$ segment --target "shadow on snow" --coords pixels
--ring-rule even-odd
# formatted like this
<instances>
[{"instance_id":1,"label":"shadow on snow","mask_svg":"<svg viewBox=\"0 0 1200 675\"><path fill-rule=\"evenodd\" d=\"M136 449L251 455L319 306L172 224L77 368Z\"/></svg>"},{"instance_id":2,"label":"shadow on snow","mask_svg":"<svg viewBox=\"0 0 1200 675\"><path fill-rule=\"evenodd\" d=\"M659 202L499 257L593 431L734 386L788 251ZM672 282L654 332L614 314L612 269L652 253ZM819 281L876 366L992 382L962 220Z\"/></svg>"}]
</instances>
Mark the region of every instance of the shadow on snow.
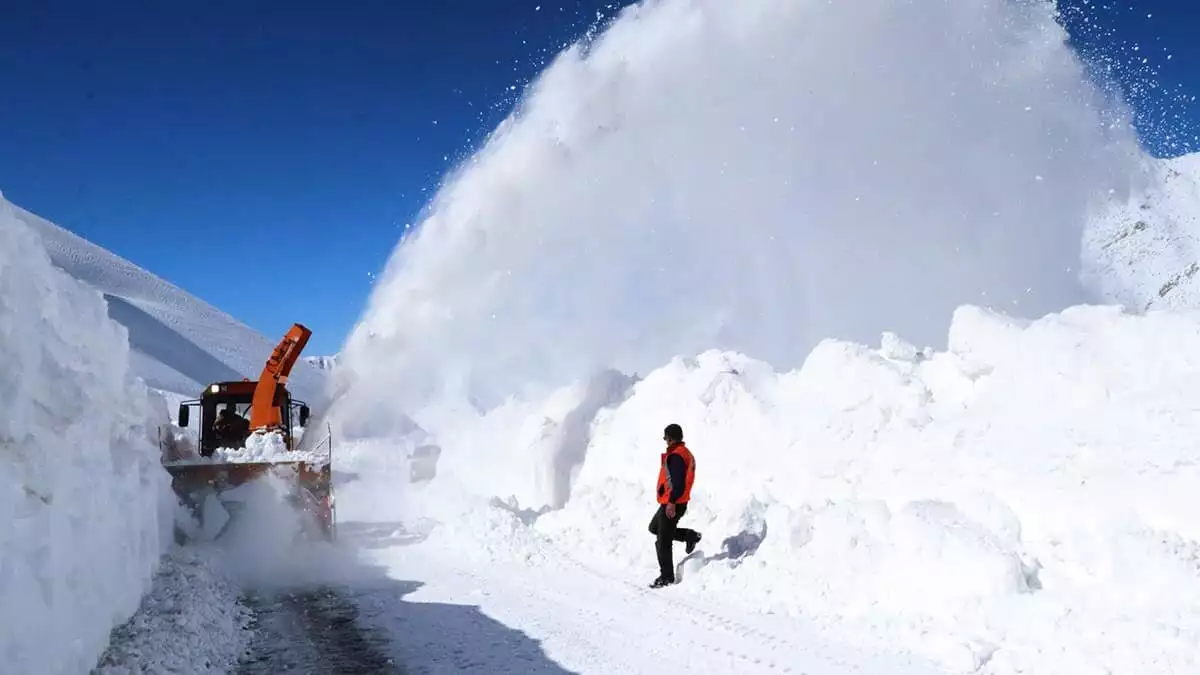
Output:
<instances>
[{"instance_id":1,"label":"shadow on snow","mask_svg":"<svg viewBox=\"0 0 1200 675\"><path fill-rule=\"evenodd\" d=\"M223 592L206 593L209 581L201 563L178 565L176 559L202 559L222 547L214 544L198 545L203 554L188 554L185 547L169 555L136 614L112 632L112 642L93 673L160 672L173 666L192 672L232 672L242 675L287 672L310 673L362 673L415 675L419 673L571 674L547 656L540 642L483 614L478 606L409 601L408 597L422 587L421 582L391 578L384 568L364 562L358 554L366 549L411 545L423 540L423 536L405 532L399 524L346 522L339 524L339 541L334 545L301 545L284 553L268 552L270 562L236 572L239 583ZM250 614L247 630L233 647L242 654L220 654L224 647L203 645L204 633L226 623L234 633L237 612ZM227 549L218 566L239 564ZM228 659L238 662L230 670L217 664ZM181 611L195 616L179 617Z\"/></svg>"},{"instance_id":2,"label":"shadow on snow","mask_svg":"<svg viewBox=\"0 0 1200 675\"><path fill-rule=\"evenodd\" d=\"M547 656L539 641L484 615L478 606L412 601L405 599L423 586L419 581L394 579L388 576L384 568L359 561L354 580L336 589L340 596L353 601L357 609L359 626L364 633L387 634L391 639L384 648L392 661L403 665L396 670L358 671L354 672L397 672L414 674L437 672L505 674L573 674ZM338 525L339 540L357 549L375 549L418 544L427 536L408 531L399 523L346 522Z\"/></svg>"}]
</instances>

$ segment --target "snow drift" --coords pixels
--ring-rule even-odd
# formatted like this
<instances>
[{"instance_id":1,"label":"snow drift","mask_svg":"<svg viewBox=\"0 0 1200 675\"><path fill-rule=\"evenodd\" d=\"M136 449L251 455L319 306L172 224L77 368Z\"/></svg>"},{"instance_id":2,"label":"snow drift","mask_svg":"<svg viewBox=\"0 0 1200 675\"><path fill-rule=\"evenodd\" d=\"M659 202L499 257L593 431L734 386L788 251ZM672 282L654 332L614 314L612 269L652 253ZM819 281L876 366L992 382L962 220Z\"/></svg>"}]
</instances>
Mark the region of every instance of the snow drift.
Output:
<instances>
[{"instance_id":1,"label":"snow drift","mask_svg":"<svg viewBox=\"0 0 1200 675\"><path fill-rule=\"evenodd\" d=\"M142 382L132 376L126 330L108 318L106 304L99 293L53 267L36 234L15 215L12 205L0 198L0 411L0 523L0 615L0 660L12 672L73 673L89 671L105 648L111 629L134 613L171 532L169 483L154 442L156 425L167 420L161 400L155 405Z\"/></svg>"},{"instance_id":2,"label":"snow drift","mask_svg":"<svg viewBox=\"0 0 1200 675\"><path fill-rule=\"evenodd\" d=\"M55 266L103 293L108 305L108 315L127 329L134 372L154 388L192 398L210 382L257 377L279 338L264 336L225 313L108 251L30 212L14 207L16 217L37 233ZM322 407L325 378L307 362L297 362L289 379L289 387L317 411Z\"/></svg>"},{"instance_id":3,"label":"snow drift","mask_svg":"<svg viewBox=\"0 0 1200 675\"><path fill-rule=\"evenodd\" d=\"M349 431L376 432L374 401L406 394L411 405L439 391L462 394L486 409L522 387L566 384L608 365L627 373L647 371L674 355L716 348L741 350L781 366L795 365L824 337L871 341L882 330L896 330L919 344L938 344L952 309L967 302L1035 316L1087 299L1078 281L1082 232L1099 200L1129 192L1138 148L1127 128L1105 122L1122 110L1090 84L1053 17L1053 3L968 1L943 3L662 0L631 7L593 42L565 50L529 89L520 109L446 182L417 231L398 247L342 353L342 377L357 384L342 406Z\"/></svg>"}]
</instances>

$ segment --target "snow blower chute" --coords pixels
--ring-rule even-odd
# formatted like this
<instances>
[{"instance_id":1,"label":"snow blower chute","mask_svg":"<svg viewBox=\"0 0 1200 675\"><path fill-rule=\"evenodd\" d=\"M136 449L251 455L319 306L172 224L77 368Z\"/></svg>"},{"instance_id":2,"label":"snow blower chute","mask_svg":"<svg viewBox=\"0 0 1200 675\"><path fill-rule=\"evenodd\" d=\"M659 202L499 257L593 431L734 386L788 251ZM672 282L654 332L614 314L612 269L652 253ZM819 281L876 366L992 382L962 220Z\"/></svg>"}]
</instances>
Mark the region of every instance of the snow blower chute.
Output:
<instances>
[{"instance_id":1,"label":"snow blower chute","mask_svg":"<svg viewBox=\"0 0 1200 675\"><path fill-rule=\"evenodd\" d=\"M199 399L183 401L178 410L178 427L188 428L193 407L198 409L199 424L198 441L191 456L179 456L178 444L173 442L171 450L164 449L164 466L172 477L172 489L196 519L200 529L205 529L206 502L215 496L229 517L215 537L219 537L238 516L238 499L229 497L237 488L269 475L279 479L275 484L285 486L288 503L308 521L305 532L331 541L334 534L334 510L331 471L332 445L330 436L317 443L307 442L304 431L310 416L308 404L293 398L285 383L312 332L298 322L288 331L268 359L258 380L214 382L205 388ZM176 539L181 542L194 538L191 533L181 532L177 526Z\"/></svg>"}]
</instances>

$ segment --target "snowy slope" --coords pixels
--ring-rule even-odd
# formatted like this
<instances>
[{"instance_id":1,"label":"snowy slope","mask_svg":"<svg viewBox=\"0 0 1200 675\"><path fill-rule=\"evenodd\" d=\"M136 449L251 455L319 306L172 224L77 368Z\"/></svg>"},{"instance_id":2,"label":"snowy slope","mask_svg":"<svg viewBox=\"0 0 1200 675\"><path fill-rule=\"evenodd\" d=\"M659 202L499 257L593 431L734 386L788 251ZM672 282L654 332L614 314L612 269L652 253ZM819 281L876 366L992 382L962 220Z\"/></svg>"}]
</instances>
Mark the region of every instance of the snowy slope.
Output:
<instances>
[{"instance_id":1,"label":"snowy slope","mask_svg":"<svg viewBox=\"0 0 1200 675\"><path fill-rule=\"evenodd\" d=\"M16 217L10 204L0 198L0 412L0 545L0 662L5 672L59 674L87 672L106 647L110 630L133 613L149 583L156 562L169 541L171 522L168 476L160 466L154 431L167 418L165 406L152 402L145 386L132 375L126 329L107 318L105 301L95 290L54 268L34 231Z\"/></svg>"},{"instance_id":2,"label":"snowy slope","mask_svg":"<svg viewBox=\"0 0 1200 675\"><path fill-rule=\"evenodd\" d=\"M1164 160L1148 159L1149 177L1133 193L1096 219L1085 241L1085 259L1090 262L1088 273L1111 299L1136 309L1155 308L1200 308L1200 199L1200 153Z\"/></svg>"},{"instance_id":3,"label":"snowy slope","mask_svg":"<svg viewBox=\"0 0 1200 675\"><path fill-rule=\"evenodd\" d=\"M104 293L111 317L128 329L136 373L152 387L181 395L194 396L207 384L214 381L257 377L270 353L288 326L281 326L279 336L264 336L228 315L125 260L30 212L17 208L15 215L38 233L54 264L76 278ZM323 395L324 377L307 363L297 363L290 378L290 386L297 395L319 409ZM305 317L296 317L296 322L305 323Z\"/></svg>"}]
</instances>

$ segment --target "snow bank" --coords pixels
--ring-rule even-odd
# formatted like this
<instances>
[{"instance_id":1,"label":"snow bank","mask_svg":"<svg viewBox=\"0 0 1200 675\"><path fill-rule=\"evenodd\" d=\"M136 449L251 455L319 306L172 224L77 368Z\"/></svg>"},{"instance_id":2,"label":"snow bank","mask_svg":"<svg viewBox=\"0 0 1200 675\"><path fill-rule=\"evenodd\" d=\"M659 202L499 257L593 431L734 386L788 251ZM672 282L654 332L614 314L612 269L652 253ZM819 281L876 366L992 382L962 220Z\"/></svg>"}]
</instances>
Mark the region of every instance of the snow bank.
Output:
<instances>
[{"instance_id":1,"label":"snow bank","mask_svg":"<svg viewBox=\"0 0 1200 675\"><path fill-rule=\"evenodd\" d=\"M351 484L339 494L343 518L439 520L432 537L471 556L531 563L572 555L641 583L656 573L649 522L663 425L681 423L700 467L687 524L704 532L704 562L687 568L679 592L728 597L755 609L803 614L861 635L906 645L938 659L951 672L1059 672L1168 673L1200 670L1200 521L1200 466L1191 447L1200 430L1200 312L1156 312L1136 317L1111 307L1079 306L1029 323L968 306L955 312L945 351L921 350L888 333L879 349L835 340L823 341L798 370L781 372L742 354L713 351L670 361L577 423L587 433L564 508L556 509L556 491L531 489L531 476L554 474L540 429L559 429L580 407L579 386L566 389L541 404L511 404L483 418L460 417L440 439L446 459L427 488Z\"/></svg>"},{"instance_id":2,"label":"snow bank","mask_svg":"<svg viewBox=\"0 0 1200 675\"><path fill-rule=\"evenodd\" d=\"M1130 316L1106 307L1077 307L1027 324L966 306L954 315L947 352L919 352L891 338L883 350L826 340L797 371L781 373L742 355L714 352L675 361L638 383L628 401L599 415L568 507L537 520L537 531L572 550L593 551L614 567L653 573L653 551L647 533L662 425L681 422L700 467L689 524L704 531L707 565L688 576L688 589L726 592L765 609L810 613L853 622L917 645L957 670L969 671L988 661L993 672L1195 672L1200 666L1195 640L1200 636L1200 494L1192 441L1200 432L1200 312Z\"/></svg>"},{"instance_id":3,"label":"snow bank","mask_svg":"<svg viewBox=\"0 0 1200 675\"><path fill-rule=\"evenodd\" d=\"M529 89L519 111L445 183L420 225L397 249L343 351L337 378L356 383L341 403L347 435L377 418L373 401L400 398L403 411L441 390L492 408L513 391L572 383L603 367L642 373L674 356L715 348L742 351L782 367L793 367L824 337L871 341L885 329L937 347L945 334L945 319L959 304L977 304L1037 316L1087 299L1078 281L1081 237L1090 217L1111 190L1127 194L1139 149L1127 128L1110 125L1109 103L1088 81L1048 3L975 0L930 3L664 0L632 6L594 41L565 50Z\"/></svg>"},{"instance_id":4,"label":"snow bank","mask_svg":"<svg viewBox=\"0 0 1200 675\"><path fill-rule=\"evenodd\" d=\"M133 613L149 584L154 567L170 536L169 481L159 462L151 404L145 386L130 375L126 330L108 319L102 295L54 268L34 233L14 216L11 205L0 198L0 411L0 522L7 524L0 532L0 661L13 672L62 673L87 672L104 650L111 629Z\"/></svg>"}]
</instances>

